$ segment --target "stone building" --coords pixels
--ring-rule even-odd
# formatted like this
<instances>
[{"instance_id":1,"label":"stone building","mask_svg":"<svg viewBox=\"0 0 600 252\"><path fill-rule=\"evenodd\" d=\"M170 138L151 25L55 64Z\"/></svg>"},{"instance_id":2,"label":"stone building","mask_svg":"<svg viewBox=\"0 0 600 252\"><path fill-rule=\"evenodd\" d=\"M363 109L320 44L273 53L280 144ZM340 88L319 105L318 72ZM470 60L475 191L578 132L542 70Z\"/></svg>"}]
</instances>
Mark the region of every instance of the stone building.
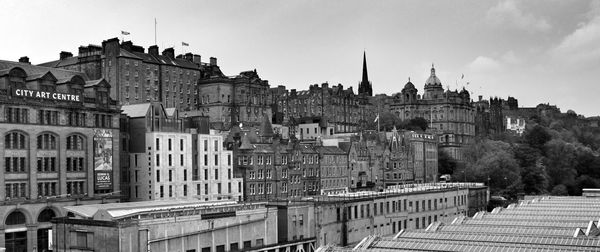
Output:
<instances>
[{"instance_id":1,"label":"stone building","mask_svg":"<svg viewBox=\"0 0 600 252\"><path fill-rule=\"evenodd\" d=\"M229 129L234 125L241 123L247 126L259 126L265 116L271 119L272 115L271 106L269 99L269 93L270 87L267 80L262 80L255 70L242 72L238 75L231 77L220 75L209 76L198 81L199 101L198 109L202 115L209 117L214 128Z\"/></svg>"},{"instance_id":2,"label":"stone building","mask_svg":"<svg viewBox=\"0 0 600 252\"><path fill-rule=\"evenodd\" d=\"M315 146L315 148L319 154L319 166L320 174L319 178L320 190L320 195L329 194L334 194L348 192L348 156L345 151L336 146Z\"/></svg>"},{"instance_id":3,"label":"stone building","mask_svg":"<svg viewBox=\"0 0 600 252\"><path fill-rule=\"evenodd\" d=\"M119 119L120 109L116 101L110 98L111 86L105 79L91 79L85 73L30 65L27 57L22 57L19 62L0 61L0 168L0 218L0 246L8 251L41 251L49 249L49 240L52 235L50 219L67 215L62 207L119 201L120 151L122 144L119 137Z\"/></svg>"},{"instance_id":4,"label":"stone building","mask_svg":"<svg viewBox=\"0 0 600 252\"><path fill-rule=\"evenodd\" d=\"M383 180L384 188L387 188L387 186L403 184L413 182L416 174L414 173L415 169L414 164L415 152L409 140L408 134L400 132L395 128L386 136L386 140L387 140L384 152L385 159L383 167Z\"/></svg>"},{"instance_id":5,"label":"stone building","mask_svg":"<svg viewBox=\"0 0 600 252\"><path fill-rule=\"evenodd\" d=\"M142 47L134 44L130 41L119 42L116 37L102 42L101 46L94 45L80 46L76 56L69 52L61 52L59 60L40 64L47 67L60 68L84 72L93 79L105 78L112 86L110 97L125 105L152 102L162 102L165 107L173 107L183 110L196 110L200 104L199 93L197 83L199 79L224 76L217 65L217 59L211 57L209 63L202 63L200 55L189 53L176 56L173 48L166 48L159 55L159 47L155 45L150 46L147 51Z\"/></svg>"},{"instance_id":6,"label":"stone building","mask_svg":"<svg viewBox=\"0 0 600 252\"><path fill-rule=\"evenodd\" d=\"M418 183L431 182L437 182L438 178L438 139L436 139L436 135L428 133L408 132L406 134L411 147L411 150L414 167L414 181Z\"/></svg>"},{"instance_id":7,"label":"stone building","mask_svg":"<svg viewBox=\"0 0 600 252\"><path fill-rule=\"evenodd\" d=\"M373 93L371 83L368 79L366 60L366 54L364 54L363 63L362 79L358 86L358 93L354 93L352 86L346 89L340 84L331 86L327 83L310 85L308 90L297 91L296 89L286 90L284 86L279 86L270 90L271 103L273 108L274 122L280 124L295 126L310 119L318 118L322 128L332 127L334 132L322 135L330 135L336 133L340 133L357 132L367 127L368 122L372 122L375 117L370 100Z\"/></svg>"},{"instance_id":8,"label":"stone building","mask_svg":"<svg viewBox=\"0 0 600 252\"><path fill-rule=\"evenodd\" d=\"M432 65L430 76L425 83L423 96L418 95L415 86L409 81L404 87L401 92L393 95L390 107L395 114L402 120L409 120L419 117L423 118L429 122L429 131L440 136L440 149L444 150L454 158L459 161L464 160L463 150L465 146L473 143L475 134L475 109L471 101L469 92L465 89L459 92L457 91L444 90L441 82L435 73L435 69Z\"/></svg>"},{"instance_id":9,"label":"stone building","mask_svg":"<svg viewBox=\"0 0 600 252\"><path fill-rule=\"evenodd\" d=\"M451 220L461 215L466 215L473 204L477 203L478 208L481 204L471 201L472 195L485 195L480 199L484 205L487 200L487 188L481 184L408 184L399 186L379 192L358 192L328 196L315 204L315 219L319 221L316 226L317 240L317 246L323 246L329 244L336 244L340 246L354 245L369 235L392 236L402 230L426 229L432 223Z\"/></svg>"},{"instance_id":10,"label":"stone building","mask_svg":"<svg viewBox=\"0 0 600 252\"><path fill-rule=\"evenodd\" d=\"M207 127L196 127L196 125L184 125L175 108L165 108L159 103L146 103L123 106L123 114L127 115L129 128L125 129L130 138L129 157L130 163L123 181L124 187L128 187L128 195L131 201L186 199L199 199L204 201L225 200L229 199L241 200L242 179L233 177L233 155L232 151L225 149L223 143L223 137L214 131L210 131Z\"/></svg>"}]
</instances>

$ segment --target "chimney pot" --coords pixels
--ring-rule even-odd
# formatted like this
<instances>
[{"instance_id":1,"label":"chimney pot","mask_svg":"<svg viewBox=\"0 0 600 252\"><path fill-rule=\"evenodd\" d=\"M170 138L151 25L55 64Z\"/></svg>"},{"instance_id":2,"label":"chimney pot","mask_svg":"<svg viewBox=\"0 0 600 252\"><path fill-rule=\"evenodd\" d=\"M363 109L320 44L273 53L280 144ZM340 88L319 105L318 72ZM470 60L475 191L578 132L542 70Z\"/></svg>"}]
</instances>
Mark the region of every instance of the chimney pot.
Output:
<instances>
[{"instance_id":1,"label":"chimney pot","mask_svg":"<svg viewBox=\"0 0 600 252\"><path fill-rule=\"evenodd\" d=\"M210 65L213 66L217 66L217 58L213 57L210 57Z\"/></svg>"}]
</instances>

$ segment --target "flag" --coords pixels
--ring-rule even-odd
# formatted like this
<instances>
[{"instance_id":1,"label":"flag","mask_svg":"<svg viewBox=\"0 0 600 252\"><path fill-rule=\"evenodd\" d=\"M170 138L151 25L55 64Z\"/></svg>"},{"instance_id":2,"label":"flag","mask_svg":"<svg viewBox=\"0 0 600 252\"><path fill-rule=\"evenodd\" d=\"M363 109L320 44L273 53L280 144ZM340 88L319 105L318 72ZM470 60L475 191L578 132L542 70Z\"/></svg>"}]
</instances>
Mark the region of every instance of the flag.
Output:
<instances>
[{"instance_id":1,"label":"flag","mask_svg":"<svg viewBox=\"0 0 600 252\"><path fill-rule=\"evenodd\" d=\"M462 74L461 79L464 79L464 74Z\"/></svg>"},{"instance_id":2,"label":"flag","mask_svg":"<svg viewBox=\"0 0 600 252\"><path fill-rule=\"evenodd\" d=\"M378 113L374 121L375 122L377 122L379 119L379 115Z\"/></svg>"},{"instance_id":3,"label":"flag","mask_svg":"<svg viewBox=\"0 0 600 252\"><path fill-rule=\"evenodd\" d=\"M182 46L189 46L189 44L184 42L182 42Z\"/></svg>"},{"instance_id":4,"label":"flag","mask_svg":"<svg viewBox=\"0 0 600 252\"><path fill-rule=\"evenodd\" d=\"M130 35L130 32L125 31L121 31L121 34L124 35Z\"/></svg>"}]
</instances>

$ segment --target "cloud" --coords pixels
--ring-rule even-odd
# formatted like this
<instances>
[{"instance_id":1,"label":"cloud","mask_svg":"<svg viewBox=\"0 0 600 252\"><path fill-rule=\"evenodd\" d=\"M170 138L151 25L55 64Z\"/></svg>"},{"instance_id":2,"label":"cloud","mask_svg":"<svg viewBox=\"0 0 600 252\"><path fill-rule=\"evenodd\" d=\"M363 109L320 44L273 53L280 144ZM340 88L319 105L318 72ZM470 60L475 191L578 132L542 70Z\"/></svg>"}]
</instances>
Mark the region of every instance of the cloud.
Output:
<instances>
[{"instance_id":1,"label":"cloud","mask_svg":"<svg viewBox=\"0 0 600 252\"><path fill-rule=\"evenodd\" d=\"M502 68L501 63L495 59L483 56L478 56L477 58L467 65L467 69L473 72L491 72L496 71Z\"/></svg>"},{"instance_id":2,"label":"cloud","mask_svg":"<svg viewBox=\"0 0 600 252\"><path fill-rule=\"evenodd\" d=\"M599 62L600 58L600 32L600 5L596 2L592 2L589 20L581 24L570 34L563 38L557 46L551 49L550 53L556 60L565 61L570 64L585 63L589 63L590 61Z\"/></svg>"},{"instance_id":3,"label":"cloud","mask_svg":"<svg viewBox=\"0 0 600 252\"><path fill-rule=\"evenodd\" d=\"M546 32L550 31L552 27L546 19L542 17L535 17L532 13L527 13L520 9L513 0L505 0L500 2L487 11L486 16L486 21L497 26L504 26L508 25L526 31L533 31Z\"/></svg>"}]
</instances>

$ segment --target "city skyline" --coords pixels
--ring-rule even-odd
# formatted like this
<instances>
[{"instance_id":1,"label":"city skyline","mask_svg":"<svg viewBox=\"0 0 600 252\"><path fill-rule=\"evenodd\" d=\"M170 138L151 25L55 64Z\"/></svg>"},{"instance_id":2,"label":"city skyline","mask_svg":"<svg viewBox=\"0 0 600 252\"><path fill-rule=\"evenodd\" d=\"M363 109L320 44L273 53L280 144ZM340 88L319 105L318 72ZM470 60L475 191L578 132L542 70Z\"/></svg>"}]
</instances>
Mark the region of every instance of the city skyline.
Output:
<instances>
[{"instance_id":1,"label":"city skyline","mask_svg":"<svg viewBox=\"0 0 600 252\"><path fill-rule=\"evenodd\" d=\"M119 9L114 9L116 2L72 2L64 1L42 2L35 1L24 3L9 0L0 12L0 22L13 24L5 30L14 37L0 42L0 53L5 59L16 60L22 56L29 56L33 65L56 60L60 51L76 52L78 45L96 44L113 37L123 38L146 48L154 43L154 23L157 19L157 44L161 50L173 46L176 54L188 52L200 54L205 62L210 57L217 57L226 75L235 75L242 71L256 69L259 75L273 86L284 85L289 89L306 90L310 84L327 82L331 84L340 83L357 91L361 76L362 54L366 49L369 78L373 84L374 94L385 93L389 95L400 91L410 77L421 95L432 62L444 87L454 90L465 86L476 100L478 95L506 97L510 95L518 99L520 106L534 106L540 103L556 104L564 112L570 109L586 116L598 115L595 109L600 104L594 97L600 90L594 83L600 74L593 70L600 66L600 50L594 46L600 41L600 1L476 1L430 2L412 1L393 2L337 1L324 2L310 1L287 2L257 1L215 3L185 1L174 5L163 1L119 3ZM97 25L87 10L102 14L102 25ZM42 13L52 13L51 20ZM128 36L121 35L121 31L130 32ZM139 11L143 9L160 11Z\"/></svg>"}]
</instances>

